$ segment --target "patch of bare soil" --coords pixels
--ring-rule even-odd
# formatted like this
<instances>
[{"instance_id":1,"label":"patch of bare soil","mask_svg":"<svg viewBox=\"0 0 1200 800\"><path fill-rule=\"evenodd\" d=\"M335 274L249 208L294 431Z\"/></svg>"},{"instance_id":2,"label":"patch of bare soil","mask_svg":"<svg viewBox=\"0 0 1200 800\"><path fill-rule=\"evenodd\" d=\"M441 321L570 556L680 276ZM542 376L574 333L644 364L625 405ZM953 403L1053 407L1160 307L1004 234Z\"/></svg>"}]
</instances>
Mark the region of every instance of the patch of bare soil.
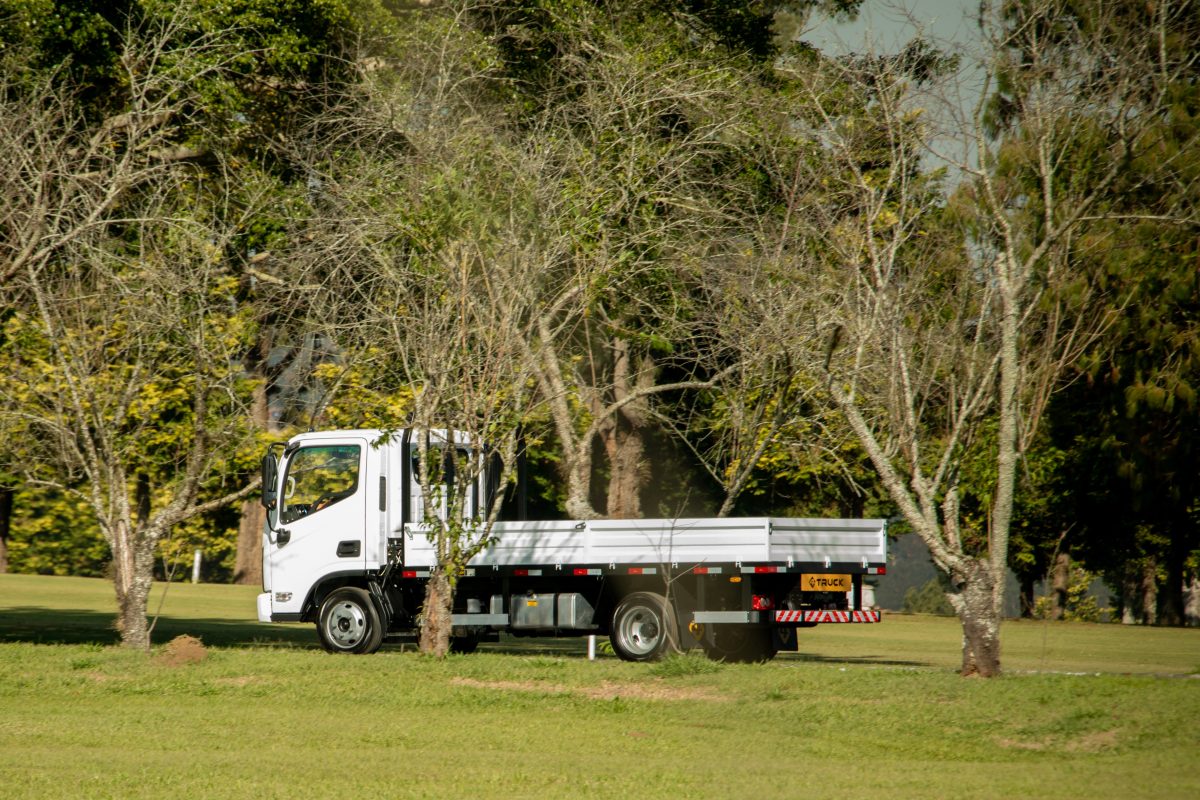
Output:
<instances>
[{"instance_id":1,"label":"patch of bare soil","mask_svg":"<svg viewBox=\"0 0 1200 800\"><path fill-rule=\"evenodd\" d=\"M239 688L243 688L250 685L262 683L261 678L250 676L236 676L232 677L220 678L214 681L217 685L234 687Z\"/></svg>"},{"instance_id":2,"label":"patch of bare soil","mask_svg":"<svg viewBox=\"0 0 1200 800\"><path fill-rule=\"evenodd\" d=\"M1118 743L1118 732L1114 730L1109 730L1089 734L1075 738L1067 744L1065 749L1072 752L1079 752L1092 753L1110 750L1116 747Z\"/></svg>"},{"instance_id":3,"label":"patch of bare soil","mask_svg":"<svg viewBox=\"0 0 1200 800\"><path fill-rule=\"evenodd\" d=\"M450 681L452 685L504 691L534 692L552 694L575 694L598 700L610 700L616 698L639 700L666 700L723 701L722 697L708 690L670 686L664 683L647 684L617 684L606 681L595 687L569 687L558 684L549 684L532 681L484 681L468 678L455 678Z\"/></svg>"},{"instance_id":4,"label":"patch of bare soil","mask_svg":"<svg viewBox=\"0 0 1200 800\"><path fill-rule=\"evenodd\" d=\"M178 667L202 662L207 656L207 650L200 639L189 635L181 635L168 642L154 659L157 664L170 667Z\"/></svg>"},{"instance_id":5,"label":"patch of bare soil","mask_svg":"<svg viewBox=\"0 0 1200 800\"><path fill-rule=\"evenodd\" d=\"M1052 744L1046 740L1022 740L1005 737L997 740L998 745L1004 748L1037 751L1044 751L1051 748Z\"/></svg>"},{"instance_id":6,"label":"patch of bare soil","mask_svg":"<svg viewBox=\"0 0 1200 800\"><path fill-rule=\"evenodd\" d=\"M1036 751L1060 750L1068 752L1094 753L1110 750L1116 747L1118 743L1118 730L1108 730L1080 736L1064 741L1047 738L1032 740L1023 740L1008 738L1001 738L996 741L1003 748Z\"/></svg>"}]
</instances>

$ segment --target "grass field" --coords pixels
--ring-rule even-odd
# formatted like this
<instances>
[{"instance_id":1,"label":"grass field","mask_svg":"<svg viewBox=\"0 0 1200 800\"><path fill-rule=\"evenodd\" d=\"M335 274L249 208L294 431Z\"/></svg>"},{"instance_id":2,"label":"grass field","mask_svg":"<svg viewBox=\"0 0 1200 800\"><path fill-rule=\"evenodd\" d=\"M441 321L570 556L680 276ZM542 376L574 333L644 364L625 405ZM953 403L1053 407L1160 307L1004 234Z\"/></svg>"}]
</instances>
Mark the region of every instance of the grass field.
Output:
<instances>
[{"instance_id":1,"label":"grass field","mask_svg":"<svg viewBox=\"0 0 1200 800\"><path fill-rule=\"evenodd\" d=\"M96 580L0 575L0 797L448 797L1057 798L1197 798L1200 790L1200 631L1016 622L1004 627L1004 677L988 682L957 677L959 634L954 620L888 615L880 626L823 626L802 632L801 651L765 665L718 665L687 655L655 665L629 665L608 656L588 663L577 640L510 640L473 655L434 662L395 646L370 657L335 657L318 651L311 626L265 626L254 623L253 587L172 585L154 636L157 644L183 633L199 636L209 648L200 663L174 663L160 645L151 657L113 647L111 586Z\"/></svg>"}]
</instances>

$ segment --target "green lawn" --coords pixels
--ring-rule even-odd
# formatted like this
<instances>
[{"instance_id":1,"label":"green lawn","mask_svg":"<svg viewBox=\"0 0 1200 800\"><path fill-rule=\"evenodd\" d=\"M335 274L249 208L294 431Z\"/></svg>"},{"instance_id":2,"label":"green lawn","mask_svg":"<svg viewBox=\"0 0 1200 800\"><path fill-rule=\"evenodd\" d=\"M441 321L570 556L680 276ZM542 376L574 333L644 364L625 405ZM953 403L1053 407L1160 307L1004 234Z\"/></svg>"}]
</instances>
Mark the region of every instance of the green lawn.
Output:
<instances>
[{"instance_id":1,"label":"green lawn","mask_svg":"<svg viewBox=\"0 0 1200 800\"><path fill-rule=\"evenodd\" d=\"M176 585L169 589L154 641L190 632L210 646L202 663L179 666L113 647L111 586L98 580L0 575L0 796L7 797L431 797L796 798L913 797L1200 798L1200 679L1200 632L1065 624L1015 623L1004 627L1004 678L966 681L955 674L960 634L952 619L889 616L878 626L822 626L802 633L802 652L761 666L716 665L685 656L659 665L630 665L609 657L588 663L579 640L514 641L436 663L394 646L372 657L335 657L317 651L311 626L264 626L253 622L254 588Z\"/></svg>"}]
</instances>

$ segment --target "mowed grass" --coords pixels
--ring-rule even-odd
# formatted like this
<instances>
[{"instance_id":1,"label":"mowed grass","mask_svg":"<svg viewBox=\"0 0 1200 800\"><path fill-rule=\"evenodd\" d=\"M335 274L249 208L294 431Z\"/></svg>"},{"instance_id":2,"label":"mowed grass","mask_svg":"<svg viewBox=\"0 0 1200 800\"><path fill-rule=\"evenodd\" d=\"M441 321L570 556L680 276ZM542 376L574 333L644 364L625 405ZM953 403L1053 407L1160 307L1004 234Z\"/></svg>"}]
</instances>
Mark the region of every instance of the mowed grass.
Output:
<instances>
[{"instance_id":1,"label":"mowed grass","mask_svg":"<svg viewBox=\"0 0 1200 800\"><path fill-rule=\"evenodd\" d=\"M151 657L112 646L112 591L105 581L0 575L0 797L236 797L259 798L396 797L806 798L911 797L1200 798L1200 679L1200 632L1080 625L1006 624L1004 678L966 681L955 674L960 636L952 619L889 616L878 626L823 626L802 632L801 651L764 665L718 665L687 655L656 665L626 664L608 656L588 663L580 640L507 640L480 653L436 662L396 646L370 657L336 657L317 651L311 626L265 626L254 623L253 587L174 585L168 591L155 641L188 632L206 641L208 654L200 663L172 665L159 645Z\"/></svg>"}]
</instances>

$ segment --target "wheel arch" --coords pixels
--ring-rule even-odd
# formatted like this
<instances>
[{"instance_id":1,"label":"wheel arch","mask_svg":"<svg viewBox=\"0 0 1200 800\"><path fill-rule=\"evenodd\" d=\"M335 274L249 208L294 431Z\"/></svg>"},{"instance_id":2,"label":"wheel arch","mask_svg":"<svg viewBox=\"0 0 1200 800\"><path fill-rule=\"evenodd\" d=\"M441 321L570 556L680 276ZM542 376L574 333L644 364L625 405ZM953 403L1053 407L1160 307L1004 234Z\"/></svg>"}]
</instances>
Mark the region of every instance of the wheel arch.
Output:
<instances>
[{"instance_id":1,"label":"wheel arch","mask_svg":"<svg viewBox=\"0 0 1200 800\"><path fill-rule=\"evenodd\" d=\"M301 622L316 622L318 613L322 602L331 592L344 587L352 587L365 590L370 595L367 577L360 571L346 571L333 573L326 575L310 589L301 610Z\"/></svg>"}]
</instances>

